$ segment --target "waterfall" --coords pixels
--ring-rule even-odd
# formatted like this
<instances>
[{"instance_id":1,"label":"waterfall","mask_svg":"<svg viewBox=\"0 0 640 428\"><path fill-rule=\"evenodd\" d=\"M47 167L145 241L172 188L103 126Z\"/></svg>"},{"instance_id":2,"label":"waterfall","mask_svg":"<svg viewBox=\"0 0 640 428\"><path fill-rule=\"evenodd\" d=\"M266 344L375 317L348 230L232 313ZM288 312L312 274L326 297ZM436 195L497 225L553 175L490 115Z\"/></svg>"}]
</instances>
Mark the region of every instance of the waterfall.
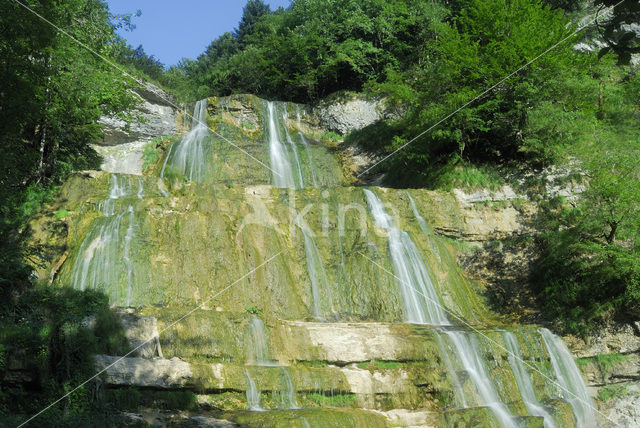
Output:
<instances>
[{"instance_id":1,"label":"waterfall","mask_svg":"<svg viewBox=\"0 0 640 428\"><path fill-rule=\"evenodd\" d=\"M420 253L408 233L395 226L392 218L385 212L383 203L371 190L364 189L369 207L377 227L387 230L390 253L395 273L398 280L405 309L405 320L410 323L446 326L451 325L440 302L439 298ZM480 400L479 405L486 406L492 411L503 427L516 427L515 421L508 408L501 400L490 378L475 337L468 337L465 332L443 329L444 334L449 340L464 369L468 373ZM466 403L467 399L454 369L452 373L457 389L457 394L462 402ZM447 350L442 346L441 353L446 354Z\"/></svg>"},{"instance_id":2,"label":"waterfall","mask_svg":"<svg viewBox=\"0 0 640 428\"><path fill-rule=\"evenodd\" d=\"M134 213L133 208L130 204L128 209L129 217L129 224L125 236L124 248L123 255L125 263L126 270L127 284L127 290L126 305L130 306L131 304L132 284L133 280L133 269L131 257L131 242L133 238L134 230Z\"/></svg>"},{"instance_id":3,"label":"waterfall","mask_svg":"<svg viewBox=\"0 0 640 428\"><path fill-rule=\"evenodd\" d=\"M252 411L265 411L261 406L260 392L257 387L255 383L248 370L249 369L245 369L245 374L247 379L248 387L246 391L247 402L248 404L248 409Z\"/></svg>"},{"instance_id":4,"label":"waterfall","mask_svg":"<svg viewBox=\"0 0 640 428\"><path fill-rule=\"evenodd\" d=\"M460 359L465 370L468 374L480 399L479 405L485 406L491 409L500 422L501 426L515 428L517 425L507 406L502 403L492 382L485 364L481 356L481 352L476 339L473 335L458 331L446 330L445 334L453 345Z\"/></svg>"},{"instance_id":5,"label":"waterfall","mask_svg":"<svg viewBox=\"0 0 640 428\"><path fill-rule=\"evenodd\" d=\"M144 195L144 191L143 182L141 178L138 178L138 188L137 197L138 199L142 199Z\"/></svg>"},{"instance_id":6,"label":"waterfall","mask_svg":"<svg viewBox=\"0 0 640 428\"><path fill-rule=\"evenodd\" d=\"M321 286L326 292L330 310L333 311L333 302L329 284L321 257L319 251L310 231L305 227L300 224L297 225L303 234L304 238L307 267L311 283L312 299L311 312L314 318L321 319L326 315L322 308L322 300L320 292Z\"/></svg>"},{"instance_id":7,"label":"waterfall","mask_svg":"<svg viewBox=\"0 0 640 428\"><path fill-rule=\"evenodd\" d=\"M299 131L298 135L302 142L304 146L307 157L307 161L309 166L310 173L313 187L318 187L318 184L314 166L312 157L310 151L310 145L308 142L306 137Z\"/></svg>"},{"instance_id":8,"label":"waterfall","mask_svg":"<svg viewBox=\"0 0 640 428\"><path fill-rule=\"evenodd\" d=\"M116 214L116 200L134 195L134 188L129 177L113 174L111 178L111 183L108 197L100 204L103 216L94 221L82 242L72 265L70 273L70 285L80 290L91 289L101 289L111 296L116 300L130 305L133 290L134 268L131 258L131 247L135 230L135 215L131 204L126 211ZM126 287L123 291L120 287L123 281ZM120 238L124 230L124 239Z\"/></svg>"},{"instance_id":9,"label":"waterfall","mask_svg":"<svg viewBox=\"0 0 640 428\"><path fill-rule=\"evenodd\" d=\"M281 384L285 387L279 392L280 398L281 408L286 409L299 409L297 402L296 395L296 391L291 378L288 372L284 367L280 367L281 375Z\"/></svg>"},{"instance_id":10,"label":"waterfall","mask_svg":"<svg viewBox=\"0 0 640 428\"><path fill-rule=\"evenodd\" d=\"M408 197L415 217L419 225L422 232L428 237L429 245L431 249L436 257L439 263L442 263L440 252L433 238L433 234L431 229L419 212L415 201L411 195L407 190L406 193Z\"/></svg>"},{"instance_id":11,"label":"waterfall","mask_svg":"<svg viewBox=\"0 0 640 428\"><path fill-rule=\"evenodd\" d=\"M204 180L206 175L208 160L206 157L207 145L207 141L210 137L207 122L207 98L196 102L192 118L191 130L188 134L175 144L175 150L172 146L161 171L161 177L164 177L165 169L167 163L184 176L190 181L200 182Z\"/></svg>"},{"instance_id":12,"label":"waterfall","mask_svg":"<svg viewBox=\"0 0 640 428\"><path fill-rule=\"evenodd\" d=\"M524 364L516 336L512 332L504 331L503 334L504 342L509 353L508 358L510 365L523 401L529 413L533 415L544 417L544 428L555 428L555 423L553 418L537 399L531 377Z\"/></svg>"},{"instance_id":13,"label":"waterfall","mask_svg":"<svg viewBox=\"0 0 640 428\"><path fill-rule=\"evenodd\" d=\"M276 120L277 116L275 103L270 101L267 105L268 113L268 127L269 147L271 166L273 173L273 183L276 187L285 188L293 188L302 187L302 183L297 187L294 180L293 169L285 146L282 142Z\"/></svg>"},{"instance_id":14,"label":"waterfall","mask_svg":"<svg viewBox=\"0 0 640 428\"><path fill-rule=\"evenodd\" d=\"M411 323L439 325L450 325L442 306L439 297L431 280L420 253L408 233L395 226L391 217L386 213L382 202L371 190L364 189L370 209L377 227L385 229L388 236L389 248L395 274L398 280L405 311L405 320Z\"/></svg>"},{"instance_id":15,"label":"waterfall","mask_svg":"<svg viewBox=\"0 0 640 428\"><path fill-rule=\"evenodd\" d=\"M252 364L262 366L273 366L274 364L269 358L268 334L267 333L263 322L258 317L254 315L251 319L249 324L250 328L251 341L249 345L249 362Z\"/></svg>"},{"instance_id":16,"label":"waterfall","mask_svg":"<svg viewBox=\"0 0 640 428\"><path fill-rule=\"evenodd\" d=\"M302 188L304 187L304 182L302 173L302 169L297 149L295 142L292 139L289 133L288 128L288 114L285 105L284 112L282 117L283 121L283 126L287 143L289 144L294 155L294 158L296 162L296 168L299 181L299 187Z\"/></svg>"},{"instance_id":17,"label":"waterfall","mask_svg":"<svg viewBox=\"0 0 640 428\"><path fill-rule=\"evenodd\" d=\"M270 359L270 355L268 341L268 334L265 325L258 317L253 315L249 324L251 340L248 343L248 363L254 365L277 368L279 373L281 388L273 394L279 396L279 400L283 409L299 409L296 398L296 390L292 380L286 368L278 364ZM245 369L249 385L247 392L247 399L250 410L263 410L260 406L260 394L254 381L247 370Z\"/></svg>"},{"instance_id":18,"label":"waterfall","mask_svg":"<svg viewBox=\"0 0 640 428\"><path fill-rule=\"evenodd\" d=\"M562 339L552 333L548 329L542 328L539 331L549 354L556 380L561 387L561 395L565 400L571 404L577 422L577 426L589 428L596 427L596 417L594 411L594 407L588 394L586 386L579 370L573 358Z\"/></svg>"}]
</instances>

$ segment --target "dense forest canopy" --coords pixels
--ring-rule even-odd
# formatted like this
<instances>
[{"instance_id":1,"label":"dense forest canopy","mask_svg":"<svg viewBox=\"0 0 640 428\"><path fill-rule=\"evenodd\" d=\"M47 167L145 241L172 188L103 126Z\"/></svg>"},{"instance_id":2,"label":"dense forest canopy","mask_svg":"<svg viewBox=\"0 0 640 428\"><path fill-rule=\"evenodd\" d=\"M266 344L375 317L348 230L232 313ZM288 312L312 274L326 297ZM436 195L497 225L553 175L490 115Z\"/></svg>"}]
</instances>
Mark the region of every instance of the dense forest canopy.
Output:
<instances>
[{"instance_id":1,"label":"dense forest canopy","mask_svg":"<svg viewBox=\"0 0 640 428\"><path fill-rule=\"evenodd\" d=\"M466 107L373 169L372 175L383 175L388 186L441 188L502 186L514 172L569 165L590 184L582 199L571 203L558 199L547 203L541 219L545 231L537 241L542 255L532 276L544 316L571 331L586 331L600 319L637 317L640 306L640 169L640 78L629 61L640 49L634 23L639 22L640 6L637 1L622 1L608 18L577 32L578 23L616 1L599 0L589 7L576 0L456 0L448 1L388 0L293 0L287 9L272 10L262 0L249 0L236 30L216 38L198 58L167 68L140 46L134 49L115 33L118 28L131 25L131 16L112 16L102 0L30 0L23 3L93 51L170 90L186 101L236 93L252 93L268 98L313 103L338 91L360 91L372 97L384 97L406 113L399 119L383 121L346 136L346 144L357 143L379 157L393 152L457 109ZM60 372L60 340L76 340L83 352L64 357L83 359L89 350L118 344L97 344L82 335L65 336L62 326L78 322L89 311L104 311L108 303L101 296L79 293L61 295L35 288L24 260L33 249L24 247L27 221L71 171L98 167L100 160L89 144L101 137L100 116L114 115L130 121L135 98L130 91L135 82L18 3L4 0L0 5L0 97L0 208L1 212L0 289L2 325L15 325L0 335L0 369L4 350L15 338L38 357L47 382L46 394L57 395L79 375ZM600 38L609 46L585 52L573 49L575 43ZM70 414L84 416L91 396L85 391ZM0 412L5 411L15 393L0 390ZM501 80L532 60L531 64L505 81ZM20 411L32 411L38 400ZM539 54L565 40L543 56Z\"/></svg>"}]
</instances>

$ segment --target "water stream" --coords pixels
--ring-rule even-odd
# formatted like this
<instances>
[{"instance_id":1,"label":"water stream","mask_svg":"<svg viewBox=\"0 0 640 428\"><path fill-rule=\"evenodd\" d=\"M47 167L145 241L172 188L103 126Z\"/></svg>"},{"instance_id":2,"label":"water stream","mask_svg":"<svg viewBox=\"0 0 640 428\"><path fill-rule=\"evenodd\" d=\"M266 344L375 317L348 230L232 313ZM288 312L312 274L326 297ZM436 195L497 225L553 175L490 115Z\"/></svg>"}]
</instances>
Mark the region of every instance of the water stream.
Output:
<instances>
[{"instance_id":1,"label":"water stream","mask_svg":"<svg viewBox=\"0 0 640 428\"><path fill-rule=\"evenodd\" d=\"M277 111L276 104L270 101L267 104L268 117L267 118L269 145L269 152L271 164L271 168L273 171L273 183L276 187L285 188L298 188L303 187L301 183L296 183L294 179L293 167L286 147L281 138L279 127L279 118Z\"/></svg>"},{"instance_id":2,"label":"water stream","mask_svg":"<svg viewBox=\"0 0 640 428\"><path fill-rule=\"evenodd\" d=\"M210 135L207 123L207 99L203 99L195 103L190 132L180 140L172 145L169 153L166 158L161 171L161 177L165 176L167 166L171 167L172 172L181 174L190 181L201 182L206 178L207 171L211 166L207 156Z\"/></svg>"},{"instance_id":3,"label":"water stream","mask_svg":"<svg viewBox=\"0 0 640 428\"><path fill-rule=\"evenodd\" d=\"M257 366L268 367L272 367L278 370L278 374L281 386L279 390L273 391L274 396L279 403L282 409L298 409L295 386L286 368L271 360L268 341L269 337L268 332L263 322L257 316L252 315L249 325L249 340L247 344L248 348L248 364ZM264 410L260 405L260 394L256 384L250 375L249 370L246 368L246 374L248 381L247 398L249 410Z\"/></svg>"},{"instance_id":4,"label":"water stream","mask_svg":"<svg viewBox=\"0 0 640 428\"><path fill-rule=\"evenodd\" d=\"M548 329L543 328L539 330L549 354L554 373L557 381L561 387L559 392L561 397L571 404L577 423L578 427L592 428L596 427L596 419L593 405L580 372L573 358L562 339L550 332Z\"/></svg>"}]
</instances>

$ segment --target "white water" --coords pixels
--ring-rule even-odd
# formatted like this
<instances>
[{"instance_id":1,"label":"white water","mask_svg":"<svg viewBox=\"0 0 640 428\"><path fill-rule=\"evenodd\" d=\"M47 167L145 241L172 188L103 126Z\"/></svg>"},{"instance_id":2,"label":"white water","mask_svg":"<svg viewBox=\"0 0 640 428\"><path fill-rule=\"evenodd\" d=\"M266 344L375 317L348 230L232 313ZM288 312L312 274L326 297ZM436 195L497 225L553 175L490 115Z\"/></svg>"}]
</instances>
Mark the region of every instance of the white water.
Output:
<instances>
[{"instance_id":1,"label":"white water","mask_svg":"<svg viewBox=\"0 0 640 428\"><path fill-rule=\"evenodd\" d=\"M268 341L268 334L265 325L256 315L252 316L249 326L250 328L250 339L248 353L248 363L254 365L279 368L280 380L282 386L280 390L274 391L274 395L279 396L279 400L283 409L298 409L295 386L286 368L271 360L270 355ZM250 410L263 410L260 406L260 396L255 383L246 369L247 378L249 382L249 387L246 393Z\"/></svg>"},{"instance_id":2,"label":"white water","mask_svg":"<svg viewBox=\"0 0 640 428\"><path fill-rule=\"evenodd\" d=\"M302 173L302 169L296 145L292 139L289 133L287 123L288 125L288 114L285 105L284 110L282 117L283 122L282 122L285 134L286 140L290 147L292 152L293 152L296 163L296 170L299 182L298 183L300 188L304 188L304 182Z\"/></svg>"},{"instance_id":3,"label":"white water","mask_svg":"<svg viewBox=\"0 0 640 428\"><path fill-rule=\"evenodd\" d=\"M391 217L385 211L382 201L370 190L364 189L369 207L377 226L387 231L391 258L396 276L398 280L405 309L405 320L411 323L447 326L451 324L447 317L420 253L408 233L398 228ZM443 329L444 334L449 340L463 368L468 374L478 395L478 405L485 406L491 410L504 428L517 427L515 420L507 406L502 402L490 378L475 337L464 332ZM450 359L448 366L457 389L458 399L466 406L468 401ZM445 365L448 358L447 351L440 339L441 352L445 357Z\"/></svg>"},{"instance_id":4,"label":"white water","mask_svg":"<svg viewBox=\"0 0 640 428\"><path fill-rule=\"evenodd\" d=\"M284 388L279 391L281 407L283 409L299 409L297 402L296 395L296 391L291 378L288 372L285 367L280 367L281 373L281 382Z\"/></svg>"},{"instance_id":5,"label":"white water","mask_svg":"<svg viewBox=\"0 0 640 428\"><path fill-rule=\"evenodd\" d=\"M167 162L190 181L194 181L199 182L204 180L208 161L206 158L206 149L207 141L210 136L207 123L207 100L205 99L196 102L192 118L191 130L187 135L175 144L175 150L172 146L161 171L161 177L164 177ZM173 155L169 161L171 154Z\"/></svg>"},{"instance_id":6,"label":"white water","mask_svg":"<svg viewBox=\"0 0 640 428\"><path fill-rule=\"evenodd\" d=\"M451 325L443 309L438 295L429 275L426 267L418 249L407 232L401 230L395 226L392 218L386 213L382 202L371 190L364 189L368 204L377 226L387 231L390 252L395 272L403 299L406 321L419 324L444 325Z\"/></svg>"},{"instance_id":7,"label":"white water","mask_svg":"<svg viewBox=\"0 0 640 428\"><path fill-rule=\"evenodd\" d=\"M133 208L130 204L127 210L116 214L116 200L135 195L134 187L129 177L113 174L111 178L111 183L108 197L101 204L103 217L95 220L91 226L79 248L70 273L70 283L74 288L82 290L91 289L101 289L118 301L122 301L130 306L133 286L134 272L133 264L131 260L131 245L134 237L135 227L135 217ZM126 285L124 296L120 289L120 284L124 281ZM124 239L121 238L125 226ZM140 186L137 191L140 192Z\"/></svg>"},{"instance_id":8,"label":"white water","mask_svg":"<svg viewBox=\"0 0 640 428\"><path fill-rule=\"evenodd\" d=\"M502 403L496 390L490 379L488 371L481 356L481 353L477 341L474 336L460 331L445 331L446 335L454 346L465 370L468 374L474 385L480 401L478 404L490 408L503 427L517 427L515 420L507 406Z\"/></svg>"},{"instance_id":9,"label":"white water","mask_svg":"<svg viewBox=\"0 0 640 428\"><path fill-rule=\"evenodd\" d=\"M248 409L252 411L265 411L261 406L260 392L257 387L255 383L248 370L245 370L248 386L246 392L247 401L248 405Z\"/></svg>"},{"instance_id":10,"label":"white water","mask_svg":"<svg viewBox=\"0 0 640 428\"><path fill-rule=\"evenodd\" d=\"M251 319L249 324L250 328L251 341L249 344L248 355L250 364L264 366L272 366L276 365L270 360L269 354L268 335L264 323L259 318L254 315Z\"/></svg>"},{"instance_id":11,"label":"white water","mask_svg":"<svg viewBox=\"0 0 640 428\"><path fill-rule=\"evenodd\" d=\"M413 198L408 191L406 193L408 197L415 217L423 233L428 236L429 245L432 251L436 257L439 263L442 263L440 252L437 245L434 241L433 236L431 229L425 220L421 215Z\"/></svg>"},{"instance_id":12,"label":"white water","mask_svg":"<svg viewBox=\"0 0 640 428\"><path fill-rule=\"evenodd\" d=\"M588 394L585 383L577 366L573 358L562 339L552 333L548 329L542 328L539 331L546 346L557 381L562 387L560 392L562 397L571 404L577 423L578 427L592 428L597 426L595 413L593 404Z\"/></svg>"},{"instance_id":13,"label":"white water","mask_svg":"<svg viewBox=\"0 0 640 428\"><path fill-rule=\"evenodd\" d=\"M269 147L271 167L273 171L273 182L274 186L282 188L293 188L302 187L302 185L297 186L294 180L294 175L292 166L285 146L282 141L278 127L276 123L276 107L274 102L268 102L267 106L268 114L268 125Z\"/></svg>"},{"instance_id":14,"label":"white water","mask_svg":"<svg viewBox=\"0 0 640 428\"><path fill-rule=\"evenodd\" d=\"M552 416L542 405L536 397L531 375L524 364L516 336L512 332L504 331L503 336L504 342L509 353L508 358L520 395L530 415L544 417L544 428L555 428L555 423Z\"/></svg>"},{"instance_id":15,"label":"white water","mask_svg":"<svg viewBox=\"0 0 640 428\"><path fill-rule=\"evenodd\" d=\"M131 306L132 285L133 281L133 266L131 258L131 242L133 238L134 234L134 213L133 208L130 204L128 209L129 217L129 223L125 237L124 248L124 252L123 256L124 258L127 276L127 290L126 305Z\"/></svg>"},{"instance_id":16,"label":"white water","mask_svg":"<svg viewBox=\"0 0 640 428\"><path fill-rule=\"evenodd\" d=\"M324 311L322 307L322 299L320 291L321 286L326 292L330 311L333 312L333 304L332 295L330 290L329 283L319 251L310 231L305 227L298 223L298 226L302 232L304 237L307 268L310 277L312 296L311 314L317 319L322 319L327 315L327 311Z\"/></svg>"}]
</instances>

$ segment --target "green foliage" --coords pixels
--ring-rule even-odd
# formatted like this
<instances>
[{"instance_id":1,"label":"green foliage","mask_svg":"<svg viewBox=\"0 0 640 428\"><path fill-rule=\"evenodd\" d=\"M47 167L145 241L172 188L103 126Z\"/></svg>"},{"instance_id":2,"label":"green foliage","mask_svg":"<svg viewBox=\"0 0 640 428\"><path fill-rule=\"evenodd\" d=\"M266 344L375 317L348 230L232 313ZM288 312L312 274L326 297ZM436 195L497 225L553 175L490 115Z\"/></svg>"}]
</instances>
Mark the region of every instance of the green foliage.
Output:
<instances>
[{"instance_id":1,"label":"green foliage","mask_svg":"<svg viewBox=\"0 0 640 428\"><path fill-rule=\"evenodd\" d=\"M333 142L337 142L342 140L342 137L337 133L333 131L328 131L323 134L321 138L324 140L332 141Z\"/></svg>"},{"instance_id":2,"label":"green foliage","mask_svg":"<svg viewBox=\"0 0 640 428\"><path fill-rule=\"evenodd\" d=\"M613 398L623 396L627 394L627 386L622 384L612 384L614 385L609 385L602 387L598 390L598 397L601 401L606 402Z\"/></svg>"},{"instance_id":3,"label":"green foliage","mask_svg":"<svg viewBox=\"0 0 640 428\"><path fill-rule=\"evenodd\" d=\"M559 321L567 331L584 332L593 327L594 323L609 318L638 318L640 303L640 220L636 214L640 208L640 148L637 135L632 141L622 137L629 130L619 120L615 129L602 126L593 137L593 142L583 145L574 151L588 173L589 185L578 203L572 205L564 203L549 206L543 220L544 233L539 242L542 256L534 268L533 278L537 286L543 310L549 319Z\"/></svg>"},{"instance_id":4,"label":"green foliage","mask_svg":"<svg viewBox=\"0 0 640 428\"><path fill-rule=\"evenodd\" d=\"M263 311L263 309L255 306L248 306L244 309L249 313L255 315L260 315Z\"/></svg>"},{"instance_id":5,"label":"green foliage","mask_svg":"<svg viewBox=\"0 0 640 428\"><path fill-rule=\"evenodd\" d=\"M253 130L257 129L255 125L251 123L246 121L242 121L242 127L246 129Z\"/></svg>"},{"instance_id":6,"label":"green foliage","mask_svg":"<svg viewBox=\"0 0 640 428\"><path fill-rule=\"evenodd\" d=\"M0 389L5 405L0 414L0 421L3 414L33 414L85 381L94 373L93 353L122 354L128 350L128 344L118 320L109 308L108 299L105 295L92 291L82 292L66 288L37 287L24 292L12 301L3 301L0 307L0 344L3 360L12 363L1 366ZM101 408L101 404L92 398L91 389L92 384L87 384L53 407L38 423L45 426L64 426L80 424ZM6 381L7 370L15 366L24 368L33 380L30 384L15 384Z\"/></svg>"},{"instance_id":7,"label":"green foliage","mask_svg":"<svg viewBox=\"0 0 640 428\"><path fill-rule=\"evenodd\" d=\"M338 90L360 90L367 82L381 80L388 74L407 69L415 61L427 42L434 37L428 25L442 7L431 2L417 2L406 0L336 0L329 2L318 0L294 0L289 8L270 12L268 6L260 0L252 0L246 5L242 19L235 33L227 33L216 39L196 61L186 61L170 73L189 83L180 87L193 99L211 95L226 95L239 92L249 92L271 98L281 97L285 93L291 100L304 101L316 100Z\"/></svg>"}]
</instances>

